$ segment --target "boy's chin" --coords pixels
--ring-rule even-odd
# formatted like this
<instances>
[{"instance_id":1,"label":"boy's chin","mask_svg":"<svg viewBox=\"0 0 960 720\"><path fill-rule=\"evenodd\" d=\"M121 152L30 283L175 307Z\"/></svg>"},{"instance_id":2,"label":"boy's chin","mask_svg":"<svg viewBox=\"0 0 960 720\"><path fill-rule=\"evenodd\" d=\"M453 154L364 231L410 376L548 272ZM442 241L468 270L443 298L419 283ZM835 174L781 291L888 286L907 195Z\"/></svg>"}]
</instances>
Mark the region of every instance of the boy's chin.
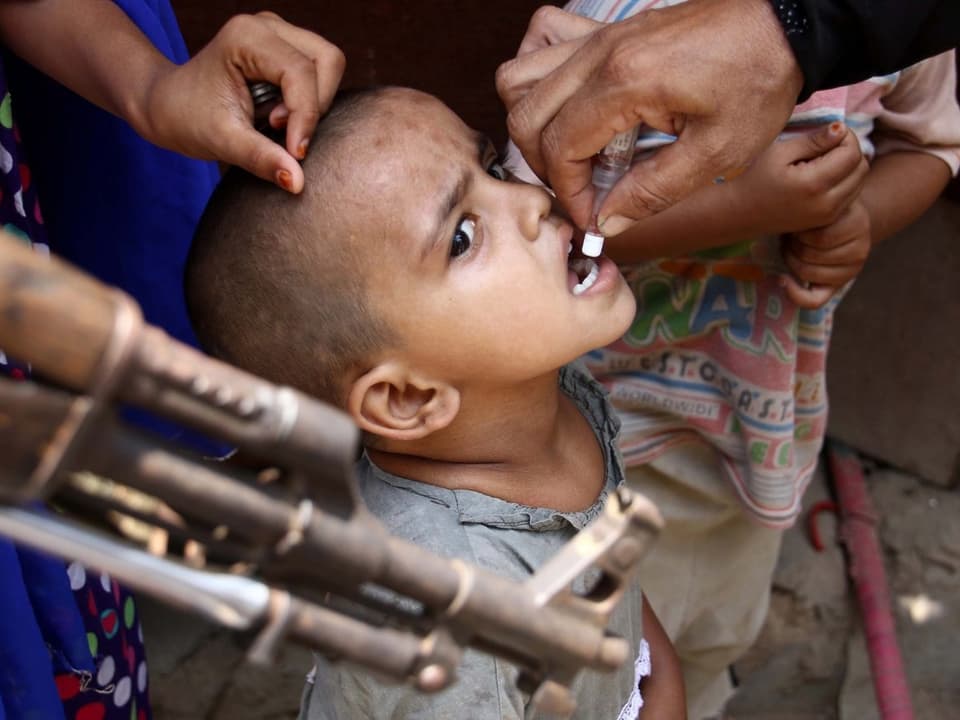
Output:
<instances>
[{"instance_id":1,"label":"boy's chin","mask_svg":"<svg viewBox=\"0 0 960 720\"><path fill-rule=\"evenodd\" d=\"M599 339L595 347L601 347L616 342L627 332L633 323L636 315L636 299L624 281L622 286L618 291L614 301L611 306L597 311L593 328Z\"/></svg>"}]
</instances>

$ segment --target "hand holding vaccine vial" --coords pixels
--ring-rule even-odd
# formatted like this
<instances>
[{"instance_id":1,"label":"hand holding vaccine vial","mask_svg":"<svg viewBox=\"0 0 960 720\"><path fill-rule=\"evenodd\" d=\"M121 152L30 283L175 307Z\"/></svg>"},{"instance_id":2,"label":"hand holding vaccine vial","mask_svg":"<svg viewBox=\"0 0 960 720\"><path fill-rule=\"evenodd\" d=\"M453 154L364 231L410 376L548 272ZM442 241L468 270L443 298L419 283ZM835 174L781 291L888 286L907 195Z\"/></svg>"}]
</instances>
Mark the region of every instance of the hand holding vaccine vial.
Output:
<instances>
[{"instance_id":1,"label":"hand holding vaccine vial","mask_svg":"<svg viewBox=\"0 0 960 720\"><path fill-rule=\"evenodd\" d=\"M601 233L598 226L598 213L604 201L612 188L630 168L634 152L639 126L630 130L616 135L594 159L592 181L595 191L590 223L582 243L582 253L589 257L597 257L601 254L605 238Z\"/></svg>"}]
</instances>

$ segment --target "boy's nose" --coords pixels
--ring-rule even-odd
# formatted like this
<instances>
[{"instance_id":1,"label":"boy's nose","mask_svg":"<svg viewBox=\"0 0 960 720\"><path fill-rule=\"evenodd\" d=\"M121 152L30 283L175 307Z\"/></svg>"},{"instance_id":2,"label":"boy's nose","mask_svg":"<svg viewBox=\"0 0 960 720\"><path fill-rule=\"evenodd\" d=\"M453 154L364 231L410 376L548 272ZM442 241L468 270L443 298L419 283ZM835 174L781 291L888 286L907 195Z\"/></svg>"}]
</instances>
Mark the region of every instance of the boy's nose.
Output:
<instances>
[{"instance_id":1,"label":"boy's nose","mask_svg":"<svg viewBox=\"0 0 960 720\"><path fill-rule=\"evenodd\" d=\"M523 183L517 185L514 195L518 206L519 227L523 236L530 241L536 240L540 233L540 223L551 214L551 197L545 190L537 186Z\"/></svg>"}]
</instances>

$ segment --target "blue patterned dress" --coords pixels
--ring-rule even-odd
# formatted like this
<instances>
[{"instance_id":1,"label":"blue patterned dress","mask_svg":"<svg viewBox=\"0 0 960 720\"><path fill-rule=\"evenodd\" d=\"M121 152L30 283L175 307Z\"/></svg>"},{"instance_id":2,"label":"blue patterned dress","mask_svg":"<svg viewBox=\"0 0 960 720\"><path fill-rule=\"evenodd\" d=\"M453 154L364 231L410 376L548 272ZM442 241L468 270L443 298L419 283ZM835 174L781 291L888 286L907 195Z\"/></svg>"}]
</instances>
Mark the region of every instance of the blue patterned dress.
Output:
<instances>
[{"instance_id":1,"label":"blue patterned dress","mask_svg":"<svg viewBox=\"0 0 960 720\"><path fill-rule=\"evenodd\" d=\"M44 253L52 251L132 295L141 305L147 319L185 342L193 342L183 300L182 269L195 224L218 178L217 166L188 159L146 143L123 122L93 106L8 53L0 61L0 226ZM0 538L0 720L147 720L150 716L147 667L136 604L130 594L109 576L28 551ZM116 0L118 4L167 57L182 64L188 56L168 0ZM0 353L0 373L24 379L29 369ZM140 419L152 429L171 436L182 431L150 419ZM43 215L37 197L43 198Z\"/></svg>"}]
</instances>

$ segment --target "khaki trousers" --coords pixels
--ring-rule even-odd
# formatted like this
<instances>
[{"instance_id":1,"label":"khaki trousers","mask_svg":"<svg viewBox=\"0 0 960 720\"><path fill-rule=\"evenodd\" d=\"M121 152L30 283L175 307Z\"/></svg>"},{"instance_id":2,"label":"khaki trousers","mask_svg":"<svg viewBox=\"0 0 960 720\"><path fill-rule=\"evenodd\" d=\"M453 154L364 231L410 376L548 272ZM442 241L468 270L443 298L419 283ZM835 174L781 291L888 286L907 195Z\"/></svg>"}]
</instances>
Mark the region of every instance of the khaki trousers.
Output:
<instances>
[{"instance_id":1,"label":"khaki trousers","mask_svg":"<svg viewBox=\"0 0 960 720\"><path fill-rule=\"evenodd\" d=\"M771 582L781 542L782 530L765 527L750 517L737 498L734 489L721 472L714 450L705 444L692 442L670 450L651 464L628 469L627 484L651 499L659 508L667 524L640 568L640 583L677 651L682 665L690 720L698 720L719 715L733 692L728 667L745 653L755 640L763 624L769 605Z\"/></svg>"}]
</instances>

